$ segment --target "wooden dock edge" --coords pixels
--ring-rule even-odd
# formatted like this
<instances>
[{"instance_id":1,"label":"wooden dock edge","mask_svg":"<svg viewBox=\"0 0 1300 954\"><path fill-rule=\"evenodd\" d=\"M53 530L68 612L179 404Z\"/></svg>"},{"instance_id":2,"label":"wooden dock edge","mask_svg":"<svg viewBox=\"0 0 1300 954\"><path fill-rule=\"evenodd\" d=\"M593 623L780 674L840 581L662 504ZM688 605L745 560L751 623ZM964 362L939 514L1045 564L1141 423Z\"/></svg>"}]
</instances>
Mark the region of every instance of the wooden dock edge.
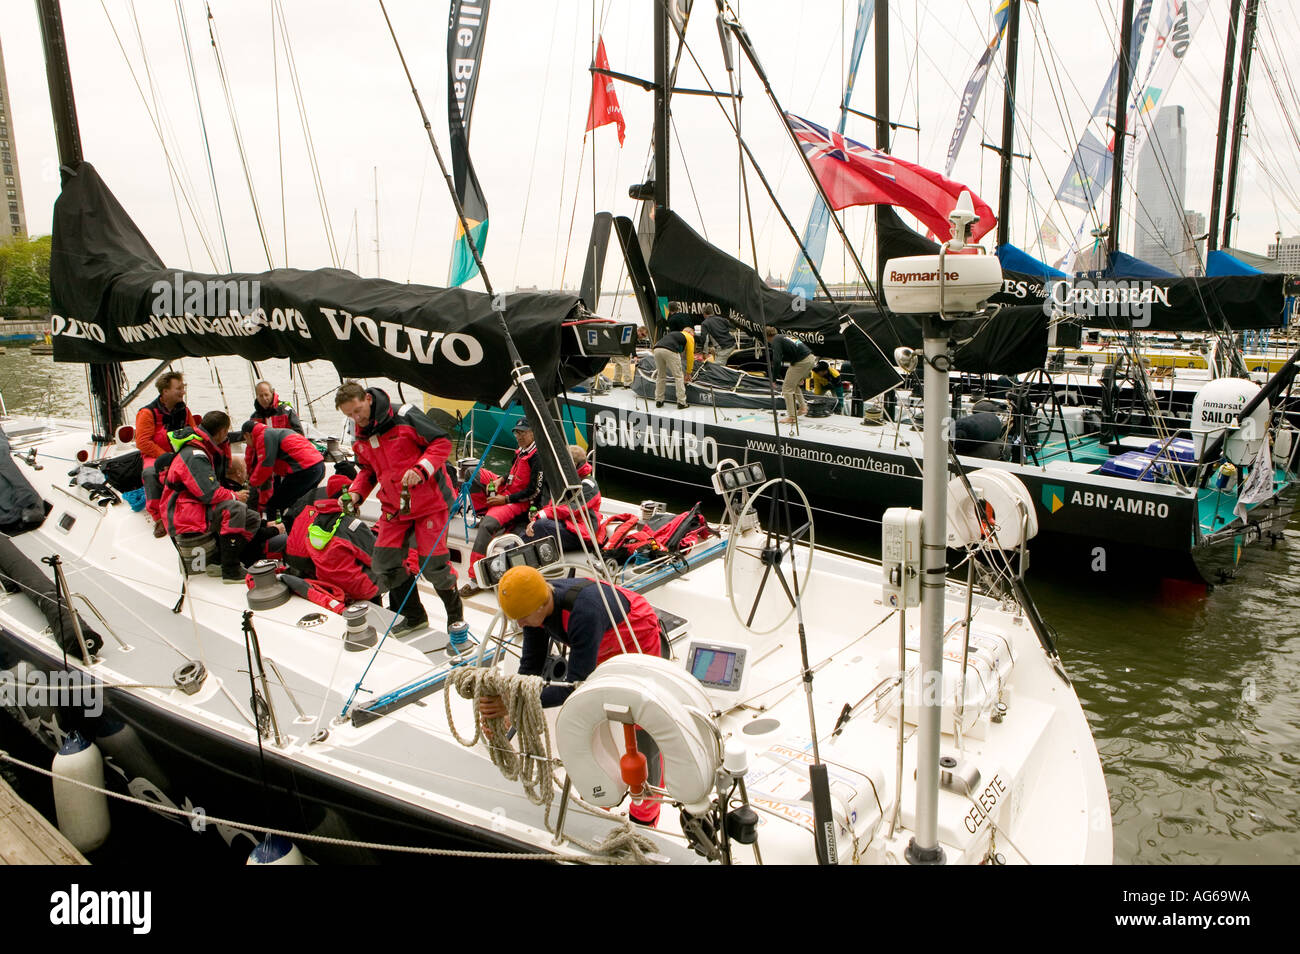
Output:
<instances>
[{"instance_id":1,"label":"wooden dock edge","mask_svg":"<svg viewBox=\"0 0 1300 954\"><path fill-rule=\"evenodd\" d=\"M41 813L20 798L4 779L0 777L0 865L89 865L88 861Z\"/></svg>"}]
</instances>

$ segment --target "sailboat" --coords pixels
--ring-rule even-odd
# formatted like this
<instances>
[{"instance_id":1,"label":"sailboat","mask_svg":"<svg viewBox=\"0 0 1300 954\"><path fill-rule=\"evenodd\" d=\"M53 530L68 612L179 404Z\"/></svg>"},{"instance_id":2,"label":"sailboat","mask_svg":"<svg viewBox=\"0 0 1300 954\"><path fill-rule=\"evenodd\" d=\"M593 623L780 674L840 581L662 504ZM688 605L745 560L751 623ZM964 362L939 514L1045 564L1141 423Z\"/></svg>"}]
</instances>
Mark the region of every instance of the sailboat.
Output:
<instances>
[{"instance_id":1,"label":"sailboat","mask_svg":"<svg viewBox=\"0 0 1300 954\"><path fill-rule=\"evenodd\" d=\"M894 568L816 549L811 514L771 502L798 489L753 467L721 466L715 476L729 516L713 535L662 562L626 568L619 580L649 598L665 626L672 660L628 654L605 663L545 725L521 726L518 739L488 742L477 729L463 673L513 673L518 636L487 589L466 602L474 650L453 652L449 635L435 626L391 637L392 614L363 604L340 615L283 591L273 565L252 567L247 590L189 573L170 540L153 538L145 521L88 480L65 486L64 458L95 469L126 451L114 361L216 353L333 361L342 374L381 374L451 397L484 400L509 390L538 424L550 485L561 496L568 487L552 400L626 345L625 326L591 317L572 296L507 295L503 313L489 295L364 279L336 269L211 276L165 267L78 147L56 0L42 0L60 134L63 188L55 209L55 358L89 363L94 422L6 418L4 425L21 478L50 506L47 518L3 547L9 576L21 569L31 584L0 601L0 669L26 683L61 674L104 702L100 712L61 701L11 711L49 745L93 743L106 758L108 784L146 805L188 814L199 804L229 842L254 842L269 829L291 836L314 861L370 860L462 850L581 863L1110 862L1112 851L1109 802L1096 745L1047 628L1026 596L1007 606L964 585L928 586L921 622L908 612L920 583L916 517L903 519ZM668 763L660 828L633 830L626 817L628 782L619 776L620 711L653 730ZM256 280L262 297L256 308L155 314L153 287ZM606 573L603 564L564 563L541 541L491 554L481 573L527 558L555 572ZM1002 546L1016 548L1010 513L1028 514L1014 486L1001 486ZM460 571L468 570L469 545L455 518L447 544ZM974 516L969 545L989 546ZM943 505L924 529L943 533Z\"/></svg>"},{"instance_id":2,"label":"sailboat","mask_svg":"<svg viewBox=\"0 0 1300 954\"><path fill-rule=\"evenodd\" d=\"M1050 329L1131 327L1113 308L1089 308L1083 281L1069 286L1064 304L1049 321L1053 283L1029 271L1007 275L994 299L1006 305L998 322L959 331L953 367L966 374L966 386L953 398L961 466L1006 470L1031 489L1040 531L1034 550L1076 574L1218 583L1233 577L1246 545L1277 538L1282 529L1279 497L1290 488L1297 463L1295 433L1281 406L1258 409L1250 442L1233 439L1227 456L1206 459L1205 447L1223 443L1223 428L1200 416L1202 405L1283 393L1294 363L1266 382L1204 379L1194 393L1176 393L1136 368L1057 368L1042 359ZM753 270L704 240L673 212L659 213L649 262L638 263L638 248L622 243L637 283L646 324L653 323L655 295L695 315L711 309L754 334L764 322L803 339L820 357L851 359L859 395L885 390L880 411L868 422L846 413L804 418L787 431L776 431L769 412L727 405L724 386L686 387L690 409L669 413L648 406L651 383L643 374L631 391L571 395L572 419L607 463L631 473L657 473L695 484L706 484L710 462L729 457L773 467L779 456L818 508L829 514L876 518L887 508L918 503L922 453L918 387L888 390L888 372L878 374L883 357L921 345L918 324L878 307L806 299L766 287ZM1283 319L1283 276L1257 275L1135 283L1132 328L1179 331L1230 322L1234 330L1276 327ZM897 255L933 254L938 246L907 228L889 208L878 207L880 267ZM1239 470L1256 464L1269 470L1269 492L1241 504ZM998 376L1032 372L1024 382L998 382Z\"/></svg>"}]
</instances>

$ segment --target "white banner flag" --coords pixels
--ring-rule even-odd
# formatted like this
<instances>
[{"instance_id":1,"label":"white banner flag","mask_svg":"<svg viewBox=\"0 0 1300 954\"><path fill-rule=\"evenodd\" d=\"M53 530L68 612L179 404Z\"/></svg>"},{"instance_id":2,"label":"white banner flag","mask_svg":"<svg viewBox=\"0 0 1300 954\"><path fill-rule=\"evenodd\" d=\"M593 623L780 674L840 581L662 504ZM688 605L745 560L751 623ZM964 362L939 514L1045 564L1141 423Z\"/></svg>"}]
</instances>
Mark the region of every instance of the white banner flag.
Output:
<instances>
[{"instance_id":1,"label":"white banner flag","mask_svg":"<svg viewBox=\"0 0 1300 954\"><path fill-rule=\"evenodd\" d=\"M1239 490L1238 501L1234 509L1234 515L1245 520L1248 505L1254 505L1270 499L1274 493L1274 476L1270 441L1266 436L1256 457L1252 462L1248 477Z\"/></svg>"}]
</instances>

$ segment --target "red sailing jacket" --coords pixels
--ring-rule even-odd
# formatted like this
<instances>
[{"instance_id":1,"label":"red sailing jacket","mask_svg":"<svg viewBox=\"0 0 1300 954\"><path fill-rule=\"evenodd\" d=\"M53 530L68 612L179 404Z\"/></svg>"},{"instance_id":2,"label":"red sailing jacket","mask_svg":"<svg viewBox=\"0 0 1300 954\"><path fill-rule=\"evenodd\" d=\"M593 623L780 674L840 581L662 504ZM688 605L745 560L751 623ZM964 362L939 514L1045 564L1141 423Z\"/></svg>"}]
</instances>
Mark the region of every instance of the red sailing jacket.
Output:
<instances>
[{"instance_id":1,"label":"red sailing jacket","mask_svg":"<svg viewBox=\"0 0 1300 954\"><path fill-rule=\"evenodd\" d=\"M147 467L154 463L159 456L172 452L167 432L197 425L195 419L183 402L168 411L164 410L158 398L141 409L137 414L135 426L135 443L142 456L143 466Z\"/></svg>"},{"instance_id":2,"label":"red sailing jacket","mask_svg":"<svg viewBox=\"0 0 1300 954\"><path fill-rule=\"evenodd\" d=\"M537 513L537 517L555 520L587 542L593 542L585 520L575 517L573 509L566 505L557 505L551 501ZM579 511L586 510L593 525L599 529L601 497L599 489L594 479L589 479L594 470L590 464L584 463L577 471L579 477L583 479L582 491L584 502Z\"/></svg>"},{"instance_id":3,"label":"red sailing jacket","mask_svg":"<svg viewBox=\"0 0 1300 954\"><path fill-rule=\"evenodd\" d=\"M175 431L170 437L171 444L178 450L163 476L159 475L163 482L161 502L167 526L172 535L204 533L210 528L210 512L218 504L236 499L233 492L220 485L220 477L224 469L224 455L200 426ZM229 514L223 512L218 534L229 533Z\"/></svg>"},{"instance_id":4,"label":"red sailing jacket","mask_svg":"<svg viewBox=\"0 0 1300 954\"><path fill-rule=\"evenodd\" d=\"M303 426L291 404L281 401L277 393L273 391L271 408L264 408L255 398L254 407L249 419L264 423L269 426L279 428L288 428L303 435Z\"/></svg>"},{"instance_id":5,"label":"red sailing jacket","mask_svg":"<svg viewBox=\"0 0 1300 954\"><path fill-rule=\"evenodd\" d=\"M370 388L368 392L372 397L371 422L357 434L353 447L359 469L358 475L351 485L351 492L360 504L377 485L379 499L385 514L397 515L401 504L401 480L407 470L414 468L424 476L424 481L409 488L409 518L432 517L444 518L454 498L454 491L444 466L452 450L452 444L446 433L432 423L424 413L407 403L394 411L386 393L380 389Z\"/></svg>"},{"instance_id":6,"label":"red sailing jacket","mask_svg":"<svg viewBox=\"0 0 1300 954\"><path fill-rule=\"evenodd\" d=\"M321 503L328 501L338 504L338 497L349 485L347 478L339 475L329 477L326 490L320 492L310 501L300 502L288 511L292 516L292 529L286 540L284 561L296 575L309 579L314 572L314 563L308 550L308 529L319 513Z\"/></svg>"},{"instance_id":7,"label":"red sailing jacket","mask_svg":"<svg viewBox=\"0 0 1300 954\"><path fill-rule=\"evenodd\" d=\"M306 437L292 430L256 423L249 435L245 455L245 461L249 471L249 486L258 489L259 498L258 502L259 510L271 497L273 476L283 476L309 469L323 461L322 455Z\"/></svg>"},{"instance_id":8,"label":"red sailing jacket","mask_svg":"<svg viewBox=\"0 0 1300 954\"><path fill-rule=\"evenodd\" d=\"M371 564L376 538L375 531L359 517L343 514L339 500L329 499L317 501L308 508L315 509L316 515L309 519L306 510L294 524L295 535L301 526L307 552L315 567L315 578L339 588L349 601L371 599L378 595L378 587L365 571ZM311 526L317 527L317 538L329 536L323 547L318 547L312 539Z\"/></svg>"},{"instance_id":9,"label":"red sailing jacket","mask_svg":"<svg viewBox=\"0 0 1300 954\"><path fill-rule=\"evenodd\" d=\"M285 563L298 575L310 577L314 571L314 562L309 552L308 529L318 515L320 505L331 498L321 497L305 505L294 519L285 546Z\"/></svg>"},{"instance_id":10,"label":"red sailing jacket","mask_svg":"<svg viewBox=\"0 0 1300 954\"><path fill-rule=\"evenodd\" d=\"M526 450L517 451L510 470L497 490L498 494L506 497L508 503L520 503L530 501L540 493L543 474L536 460L537 447L535 443Z\"/></svg>"}]
</instances>

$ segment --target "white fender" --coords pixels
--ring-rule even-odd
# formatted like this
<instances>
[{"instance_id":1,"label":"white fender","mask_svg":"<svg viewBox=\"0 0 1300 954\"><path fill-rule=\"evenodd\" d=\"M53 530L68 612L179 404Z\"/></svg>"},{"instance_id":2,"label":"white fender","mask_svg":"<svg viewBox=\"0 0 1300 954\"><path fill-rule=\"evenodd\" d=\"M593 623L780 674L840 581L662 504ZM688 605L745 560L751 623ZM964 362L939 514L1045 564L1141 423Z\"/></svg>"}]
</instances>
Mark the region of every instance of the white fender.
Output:
<instances>
[{"instance_id":1,"label":"white fender","mask_svg":"<svg viewBox=\"0 0 1300 954\"><path fill-rule=\"evenodd\" d=\"M294 866L306 864L302 853L293 841L277 835L267 835L250 853L246 861L247 866L264 866L271 865Z\"/></svg>"},{"instance_id":2,"label":"white fender","mask_svg":"<svg viewBox=\"0 0 1300 954\"><path fill-rule=\"evenodd\" d=\"M103 792L105 785L103 760L99 748L75 730L65 740L53 762L53 791L58 827L72 845L82 852L93 851L106 842L111 826L107 797ZM73 782L79 782L93 787L87 788Z\"/></svg>"},{"instance_id":3,"label":"white fender","mask_svg":"<svg viewBox=\"0 0 1300 954\"><path fill-rule=\"evenodd\" d=\"M972 488L992 509L997 531L997 542L1004 551L1017 549L1035 536L1038 528L1037 517L1032 498L1022 482L1012 474L990 468L972 471L967 476ZM948 547L959 548L975 544L981 540L981 525L975 504L960 477L951 480L948 486ZM1022 506L1028 518L1022 535L1021 512Z\"/></svg>"},{"instance_id":4,"label":"white fender","mask_svg":"<svg viewBox=\"0 0 1300 954\"><path fill-rule=\"evenodd\" d=\"M672 798L694 813L703 812L709 805L721 756L713 725L707 714L712 707L700 683L672 662L645 654L634 653L618 655L601 664L589 679L564 702L557 720L556 739L558 753L578 793L587 801L605 808L619 804L627 791L620 772L622 730L617 745L609 729L611 722L636 723L652 736L663 754L665 785Z\"/></svg>"}]
</instances>

